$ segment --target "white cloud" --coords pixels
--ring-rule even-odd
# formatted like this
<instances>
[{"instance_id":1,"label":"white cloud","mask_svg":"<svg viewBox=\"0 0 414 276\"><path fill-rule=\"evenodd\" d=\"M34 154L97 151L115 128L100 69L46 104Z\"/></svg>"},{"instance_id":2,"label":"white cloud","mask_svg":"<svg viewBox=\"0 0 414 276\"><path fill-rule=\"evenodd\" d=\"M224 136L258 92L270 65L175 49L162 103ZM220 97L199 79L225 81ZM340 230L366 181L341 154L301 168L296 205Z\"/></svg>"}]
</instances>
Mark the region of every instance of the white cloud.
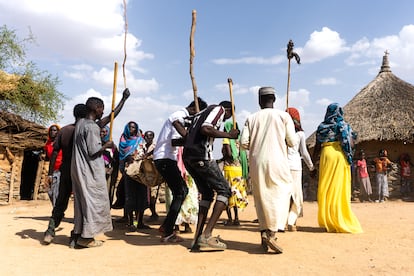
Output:
<instances>
[{"instance_id":1,"label":"white cloud","mask_svg":"<svg viewBox=\"0 0 414 276\"><path fill-rule=\"evenodd\" d=\"M279 55L267 58L263 57L255 57L231 58L225 58L215 59L212 61L214 64L223 65L245 64L249 64L250 65L254 64L265 65L272 65L279 64L285 61L286 57Z\"/></svg>"},{"instance_id":2,"label":"white cloud","mask_svg":"<svg viewBox=\"0 0 414 276\"><path fill-rule=\"evenodd\" d=\"M317 104L325 107L325 108L330 104L334 102L334 101L331 100L327 98L320 98L322 99L318 99L316 102Z\"/></svg>"},{"instance_id":3,"label":"white cloud","mask_svg":"<svg viewBox=\"0 0 414 276\"><path fill-rule=\"evenodd\" d=\"M250 91L248 87L247 87L237 83L232 85L232 89L233 95L240 95L249 93ZM230 87L228 83L226 84L223 83L215 85L215 88L219 91L223 93L227 93L228 94L230 90Z\"/></svg>"},{"instance_id":4,"label":"white cloud","mask_svg":"<svg viewBox=\"0 0 414 276\"><path fill-rule=\"evenodd\" d=\"M341 38L338 32L332 30L327 27L323 27L321 31L315 31L310 35L310 39L306 42L304 47L295 49L300 56L304 63L310 63L319 61L326 58L331 57L349 50L346 46L345 40Z\"/></svg>"},{"instance_id":5,"label":"white cloud","mask_svg":"<svg viewBox=\"0 0 414 276\"><path fill-rule=\"evenodd\" d=\"M319 85L336 85L338 83L336 79L336 78L331 77L329 78L322 78L316 81L316 84Z\"/></svg>"}]
</instances>

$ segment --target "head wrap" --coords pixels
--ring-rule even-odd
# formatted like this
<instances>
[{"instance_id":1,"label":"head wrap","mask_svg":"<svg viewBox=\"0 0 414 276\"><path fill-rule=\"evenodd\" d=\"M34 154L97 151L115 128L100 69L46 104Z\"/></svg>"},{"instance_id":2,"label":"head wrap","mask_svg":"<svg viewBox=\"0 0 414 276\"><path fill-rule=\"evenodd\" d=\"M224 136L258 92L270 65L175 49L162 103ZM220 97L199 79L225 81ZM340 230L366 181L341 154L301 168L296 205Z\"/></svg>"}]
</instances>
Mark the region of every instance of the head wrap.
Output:
<instances>
[{"instance_id":1,"label":"head wrap","mask_svg":"<svg viewBox=\"0 0 414 276\"><path fill-rule=\"evenodd\" d=\"M343 110L338 103L331 103L327 108L324 121L319 125L316 134L316 138L318 142L322 143L326 142L339 141L341 144L342 149L349 164L352 164L353 151L351 147L351 141L355 136L350 125L345 122L343 116Z\"/></svg>"},{"instance_id":2,"label":"head wrap","mask_svg":"<svg viewBox=\"0 0 414 276\"><path fill-rule=\"evenodd\" d=\"M101 138L104 143L109 141L110 137L109 138L110 134L110 130L109 126L105 125L107 126L102 127L106 129L106 134L105 136Z\"/></svg>"},{"instance_id":3,"label":"head wrap","mask_svg":"<svg viewBox=\"0 0 414 276\"><path fill-rule=\"evenodd\" d=\"M120 160L124 160L127 157L133 154L137 148L139 144L143 143L143 139L142 136L137 134L133 135L130 132L129 128L129 124L135 124L136 129L138 134L139 130L138 125L136 122L131 121L125 125L124 130L121 136L119 144L119 156Z\"/></svg>"},{"instance_id":4,"label":"head wrap","mask_svg":"<svg viewBox=\"0 0 414 276\"><path fill-rule=\"evenodd\" d=\"M295 130L296 132L300 131L304 131L303 130L301 126L300 117L299 111L296 108L290 107L287 110L287 111L290 115L293 121L295 126Z\"/></svg>"}]
</instances>

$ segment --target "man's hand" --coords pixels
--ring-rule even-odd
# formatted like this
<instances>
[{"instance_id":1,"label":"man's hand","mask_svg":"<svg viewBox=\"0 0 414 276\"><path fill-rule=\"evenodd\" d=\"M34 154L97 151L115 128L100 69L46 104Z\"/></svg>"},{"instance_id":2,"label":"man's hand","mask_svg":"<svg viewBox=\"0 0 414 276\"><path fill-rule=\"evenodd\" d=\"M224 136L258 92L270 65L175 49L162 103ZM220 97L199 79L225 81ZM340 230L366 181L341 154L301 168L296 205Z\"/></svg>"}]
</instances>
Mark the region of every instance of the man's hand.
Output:
<instances>
[{"instance_id":1,"label":"man's hand","mask_svg":"<svg viewBox=\"0 0 414 276\"><path fill-rule=\"evenodd\" d=\"M241 132L237 129L232 129L228 132L230 137L228 138L233 139L237 139L240 133Z\"/></svg>"},{"instance_id":2,"label":"man's hand","mask_svg":"<svg viewBox=\"0 0 414 276\"><path fill-rule=\"evenodd\" d=\"M129 98L130 94L130 92L128 88L125 88L123 92L123 99L125 99L125 100Z\"/></svg>"},{"instance_id":3,"label":"man's hand","mask_svg":"<svg viewBox=\"0 0 414 276\"><path fill-rule=\"evenodd\" d=\"M108 148L112 148L114 146L114 142L112 141L107 141L103 146L103 148L108 149Z\"/></svg>"}]
</instances>

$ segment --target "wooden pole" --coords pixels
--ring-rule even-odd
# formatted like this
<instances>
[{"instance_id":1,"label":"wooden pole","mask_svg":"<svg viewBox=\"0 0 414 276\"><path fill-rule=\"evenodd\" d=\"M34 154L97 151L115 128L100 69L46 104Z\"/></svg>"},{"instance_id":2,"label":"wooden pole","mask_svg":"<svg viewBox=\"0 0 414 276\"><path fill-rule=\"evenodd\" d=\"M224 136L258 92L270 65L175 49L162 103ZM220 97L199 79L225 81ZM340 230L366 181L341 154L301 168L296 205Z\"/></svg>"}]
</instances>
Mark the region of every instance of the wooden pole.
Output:
<instances>
[{"instance_id":1,"label":"wooden pole","mask_svg":"<svg viewBox=\"0 0 414 276\"><path fill-rule=\"evenodd\" d=\"M192 21L190 37L190 76L192 83L194 98L196 112L200 111L198 103L197 88L196 82L193 73L193 60L195 56L194 40L194 36L196 24L196 10L192 10Z\"/></svg>"},{"instance_id":2,"label":"wooden pole","mask_svg":"<svg viewBox=\"0 0 414 276\"><path fill-rule=\"evenodd\" d=\"M292 60L288 59L288 74L287 85L286 102L286 109L288 109L289 105L289 98L290 82L290 73L291 61Z\"/></svg>"},{"instance_id":3,"label":"wooden pole","mask_svg":"<svg viewBox=\"0 0 414 276\"><path fill-rule=\"evenodd\" d=\"M127 88L126 83L126 76L125 67L127 56L126 46L126 42L128 30L127 12L126 5L126 0L123 1L124 11L124 19L125 23L124 38L124 57L122 66L123 72L124 89L125 88ZM112 140L112 136L110 136L111 141ZM112 108L113 111L114 107L114 105Z\"/></svg>"},{"instance_id":4,"label":"wooden pole","mask_svg":"<svg viewBox=\"0 0 414 276\"><path fill-rule=\"evenodd\" d=\"M232 113L233 129L236 129L236 119L235 114L234 101L232 87L233 83L231 78L228 78L229 89L231 104Z\"/></svg>"},{"instance_id":5,"label":"wooden pole","mask_svg":"<svg viewBox=\"0 0 414 276\"><path fill-rule=\"evenodd\" d=\"M118 69L118 64L116 61L114 64L114 75L113 90L112 103L111 112L110 125L109 138L111 142L112 140L112 134L113 128L114 114L116 95L117 79Z\"/></svg>"}]
</instances>

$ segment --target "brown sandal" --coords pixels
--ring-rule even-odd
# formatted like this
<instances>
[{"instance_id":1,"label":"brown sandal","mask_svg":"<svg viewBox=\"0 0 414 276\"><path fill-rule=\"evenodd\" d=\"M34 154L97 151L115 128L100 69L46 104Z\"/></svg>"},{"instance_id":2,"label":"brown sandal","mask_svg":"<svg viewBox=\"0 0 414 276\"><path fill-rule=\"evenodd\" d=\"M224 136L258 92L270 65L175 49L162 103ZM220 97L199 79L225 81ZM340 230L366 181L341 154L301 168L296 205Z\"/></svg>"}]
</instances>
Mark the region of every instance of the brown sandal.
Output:
<instances>
[{"instance_id":1,"label":"brown sandal","mask_svg":"<svg viewBox=\"0 0 414 276\"><path fill-rule=\"evenodd\" d=\"M99 247L103 245L103 241L99 240L96 240L92 238L91 239L79 238L76 243L79 246L85 248L90 248Z\"/></svg>"}]
</instances>

